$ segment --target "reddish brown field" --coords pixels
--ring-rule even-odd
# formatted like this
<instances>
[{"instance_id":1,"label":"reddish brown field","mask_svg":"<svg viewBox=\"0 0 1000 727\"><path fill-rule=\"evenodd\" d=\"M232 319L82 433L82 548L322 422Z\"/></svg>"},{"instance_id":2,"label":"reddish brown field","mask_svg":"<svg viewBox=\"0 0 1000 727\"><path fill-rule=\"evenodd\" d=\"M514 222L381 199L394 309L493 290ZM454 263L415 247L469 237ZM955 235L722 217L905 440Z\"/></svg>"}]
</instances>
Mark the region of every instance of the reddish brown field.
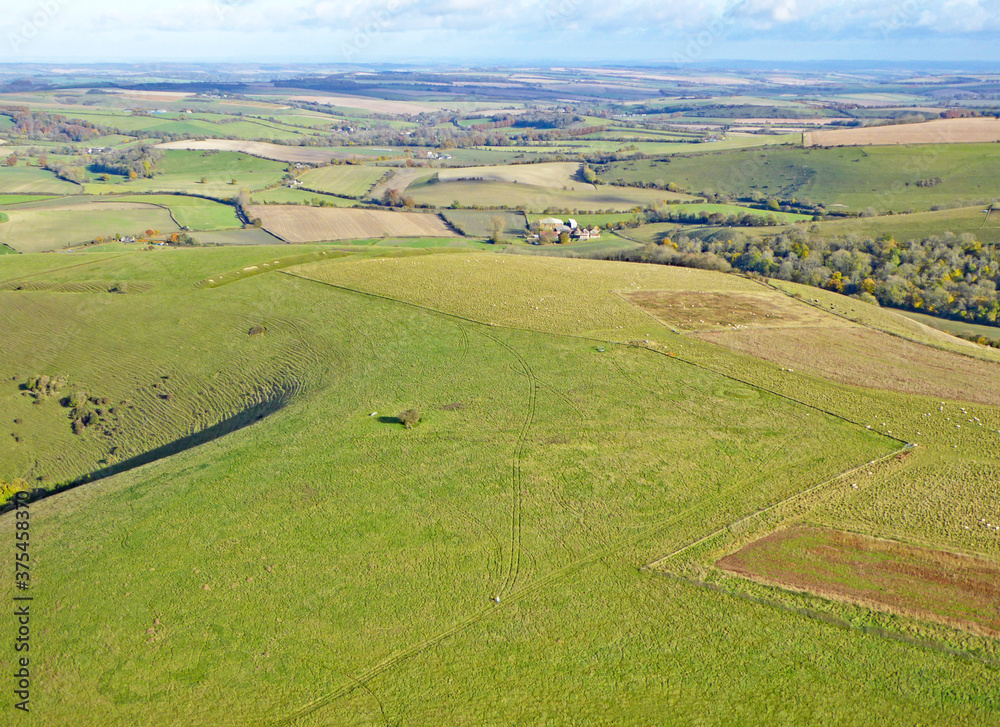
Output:
<instances>
[{"instance_id":1,"label":"reddish brown field","mask_svg":"<svg viewBox=\"0 0 1000 727\"><path fill-rule=\"evenodd\" d=\"M1000 141L1000 120L991 118L966 118L934 120L923 123L894 125L864 128L814 131L803 133L803 146L844 146L988 142Z\"/></svg>"},{"instance_id":2,"label":"reddish brown field","mask_svg":"<svg viewBox=\"0 0 1000 727\"><path fill-rule=\"evenodd\" d=\"M771 534L716 562L720 569L747 578L890 612L944 623L969 631L994 637L1000 636L1000 564L973 557L917 547L845 532L804 526L799 526Z\"/></svg>"}]
</instances>

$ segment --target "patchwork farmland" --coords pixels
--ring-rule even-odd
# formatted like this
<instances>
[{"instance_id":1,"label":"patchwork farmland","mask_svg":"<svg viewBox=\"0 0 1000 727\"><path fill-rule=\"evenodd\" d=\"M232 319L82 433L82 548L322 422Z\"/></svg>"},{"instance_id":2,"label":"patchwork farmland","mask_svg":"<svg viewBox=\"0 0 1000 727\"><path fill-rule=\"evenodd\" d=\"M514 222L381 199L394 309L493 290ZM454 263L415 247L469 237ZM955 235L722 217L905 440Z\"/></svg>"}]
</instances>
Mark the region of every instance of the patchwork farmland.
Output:
<instances>
[{"instance_id":1,"label":"patchwork farmland","mask_svg":"<svg viewBox=\"0 0 1000 727\"><path fill-rule=\"evenodd\" d=\"M30 512L29 579L3 578L0 598L31 597L30 713L12 718L32 727L194 725L777 725L1000 726L998 618L1000 435L1000 253L997 249L997 147L968 130L991 128L993 76L978 70L909 76L903 67L835 73L808 68L466 68L112 65L80 69L25 63L0 75L0 322L0 541L15 545ZM0 617L0 639L16 644L22 624ZM0 713L17 709L13 681L0 694ZM940 128L954 135L919 144L919 134Z\"/></svg>"}]
</instances>

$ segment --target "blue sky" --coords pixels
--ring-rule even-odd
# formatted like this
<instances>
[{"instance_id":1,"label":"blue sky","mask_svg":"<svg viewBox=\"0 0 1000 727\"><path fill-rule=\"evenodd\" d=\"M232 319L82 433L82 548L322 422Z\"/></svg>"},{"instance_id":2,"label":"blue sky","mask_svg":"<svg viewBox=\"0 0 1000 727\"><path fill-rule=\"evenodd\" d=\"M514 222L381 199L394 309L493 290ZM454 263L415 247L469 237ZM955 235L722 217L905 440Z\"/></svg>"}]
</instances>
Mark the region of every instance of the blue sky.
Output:
<instances>
[{"instance_id":1,"label":"blue sky","mask_svg":"<svg viewBox=\"0 0 1000 727\"><path fill-rule=\"evenodd\" d=\"M584 64L611 61L700 61L718 59L803 60L840 59L968 61L1000 61L1000 0L708 0L700 3L687 0L415 0L0 0L0 62L270 61L341 63L432 62L525 64L546 63Z\"/></svg>"}]
</instances>

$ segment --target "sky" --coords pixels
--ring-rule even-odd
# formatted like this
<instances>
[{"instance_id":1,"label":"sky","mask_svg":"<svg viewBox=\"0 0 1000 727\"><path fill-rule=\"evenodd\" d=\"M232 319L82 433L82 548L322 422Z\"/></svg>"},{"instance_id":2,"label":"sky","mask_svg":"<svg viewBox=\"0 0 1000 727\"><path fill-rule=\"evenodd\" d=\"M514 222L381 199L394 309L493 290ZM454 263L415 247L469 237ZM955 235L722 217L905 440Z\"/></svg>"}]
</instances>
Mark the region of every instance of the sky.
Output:
<instances>
[{"instance_id":1,"label":"sky","mask_svg":"<svg viewBox=\"0 0 1000 727\"><path fill-rule=\"evenodd\" d=\"M530 65L584 64L606 62L693 62L730 59L800 61L817 60L1000 61L1000 0L616 0L0 0L0 62L199 62L432 63Z\"/></svg>"}]
</instances>

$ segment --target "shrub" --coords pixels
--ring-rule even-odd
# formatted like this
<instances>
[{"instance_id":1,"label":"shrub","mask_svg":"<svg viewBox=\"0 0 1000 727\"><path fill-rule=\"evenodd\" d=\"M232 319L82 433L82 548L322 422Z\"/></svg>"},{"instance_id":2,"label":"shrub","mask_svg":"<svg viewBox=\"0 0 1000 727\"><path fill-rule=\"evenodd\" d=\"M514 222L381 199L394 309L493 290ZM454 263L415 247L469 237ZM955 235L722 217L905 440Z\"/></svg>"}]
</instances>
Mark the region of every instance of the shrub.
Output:
<instances>
[{"instance_id":1,"label":"shrub","mask_svg":"<svg viewBox=\"0 0 1000 727\"><path fill-rule=\"evenodd\" d=\"M404 425L406 429L412 429L420 420L420 416L417 410L413 409L409 409L400 413L397 418Z\"/></svg>"}]
</instances>

